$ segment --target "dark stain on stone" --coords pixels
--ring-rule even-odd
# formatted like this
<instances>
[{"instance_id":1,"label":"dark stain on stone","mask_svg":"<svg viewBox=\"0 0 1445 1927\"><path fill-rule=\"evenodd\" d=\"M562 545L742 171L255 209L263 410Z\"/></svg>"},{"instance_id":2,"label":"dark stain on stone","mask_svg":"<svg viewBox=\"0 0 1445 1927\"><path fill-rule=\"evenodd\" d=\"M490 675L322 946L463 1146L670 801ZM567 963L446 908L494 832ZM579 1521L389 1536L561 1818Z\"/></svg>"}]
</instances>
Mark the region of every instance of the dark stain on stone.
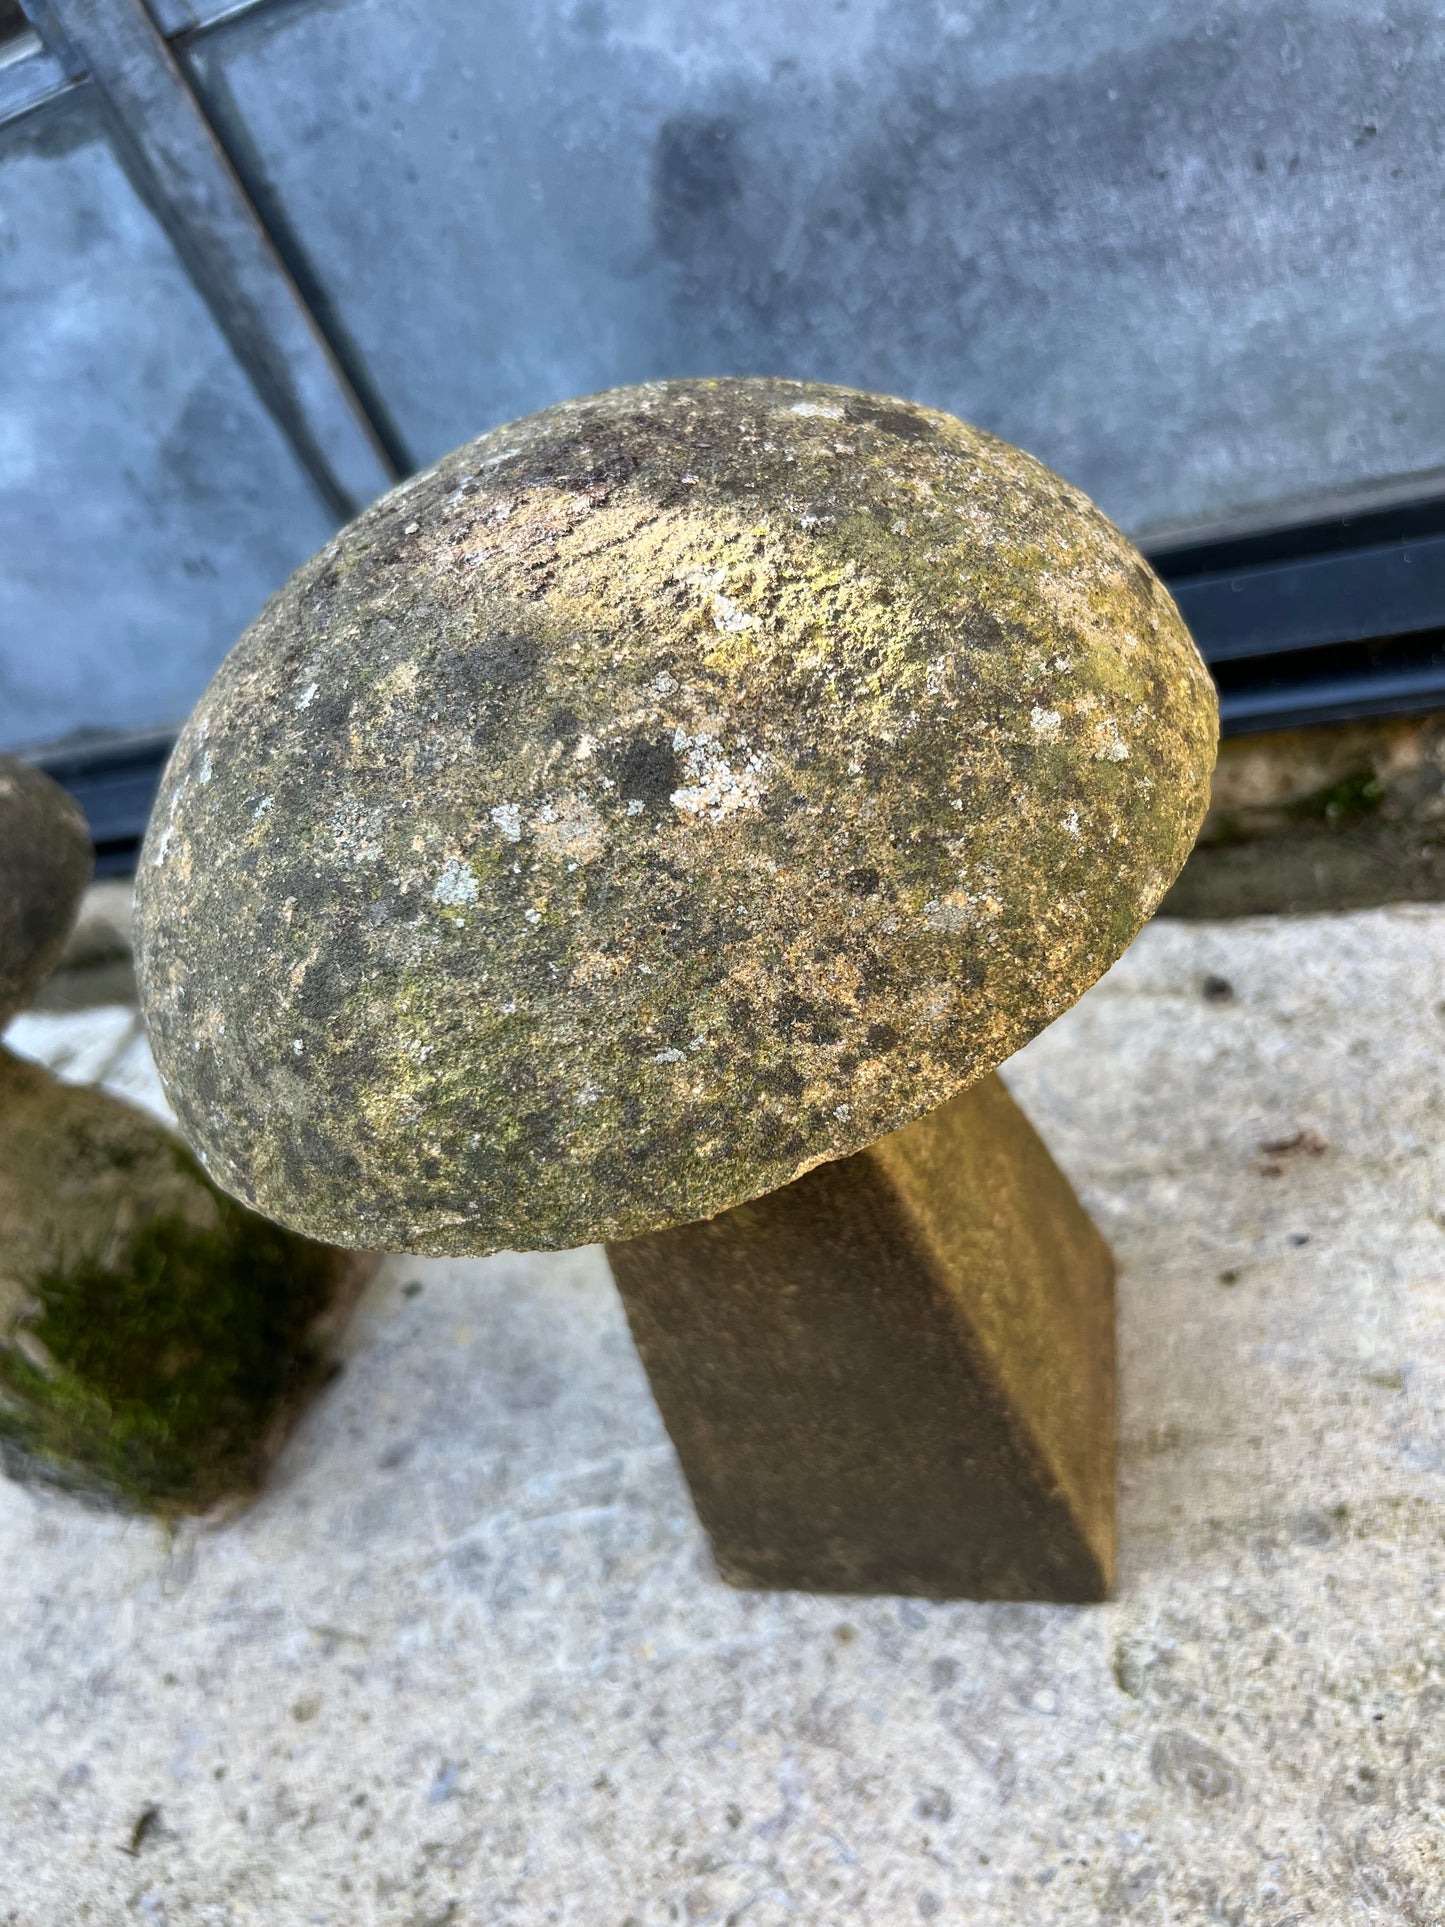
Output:
<instances>
[{"instance_id":1,"label":"dark stain on stone","mask_svg":"<svg viewBox=\"0 0 1445 1927\"><path fill-rule=\"evenodd\" d=\"M968 616L968 633L970 646L995 652L1017 647L1022 639L1018 627L1001 618L985 607L976 606L970 609Z\"/></svg>"},{"instance_id":2,"label":"dark stain on stone","mask_svg":"<svg viewBox=\"0 0 1445 1927\"><path fill-rule=\"evenodd\" d=\"M1206 1804L1235 1804L1243 1791L1241 1778L1233 1764L1214 1748L1182 1729L1173 1728L1158 1734L1151 1748L1149 1762L1152 1775L1160 1785Z\"/></svg>"},{"instance_id":3,"label":"dark stain on stone","mask_svg":"<svg viewBox=\"0 0 1445 1927\"><path fill-rule=\"evenodd\" d=\"M729 1026L736 1036L744 1037L754 1032L756 1025L756 1011L750 1000L742 996L735 996L729 1000L727 1008Z\"/></svg>"},{"instance_id":4,"label":"dark stain on stone","mask_svg":"<svg viewBox=\"0 0 1445 1927\"><path fill-rule=\"evenodd\" d=\"M517 1129L520 1140L536 1152L546 1152L555 1148L559 1136L557 1120L552 1114L542 1111L534 1111L525 1114L518 1121Z\"/></svg>"},{"instance_id":5,"label":"dark stain on stone","mask_svg":"<svg viewBox=\"0 0 1445 1927\"><path fill-rule=\"evenodd\" d=\"M800 1072L792 1064L781 1063L760 1074L754 1074L757 1088L767 1094L791 1098L799 1097L805 1088L805 1082ZM761 1127L769 1136L777 1127L777 1121L767 1112L762 1114Z\"/></svg>"},{"instance_id":6,"label":"dark stain on stone","mask_svg":"<svg viewBox=\"0 0 1445 1927\"><path fill-rule=\"evenodd\" d=\"M507 629L485 639L459 655L457 659L458 678L482 693L494 686L509 687L525 682L535 672L540 654L540 641L535 635Z\"/></svg>"},{"instance_id":7,"label":"dark stain on stone","mask_svg":"<svg viewBox=\"0 0 1445 1927\"><path fill-rule=\"evenodd\" d=\"M336 1141L332 1135L304 1119L295 1128L303 1166L322 1171L353 1184L361 1177L361 1170L358 1160L351 1150Z\"/></svg>"},{"instance_id":8,"label":"dark stain on stone","mask_svg":"<svg viewBox=\"0 0 1445 1927\"><path fill-rule=\"evenodd\" d=\"M352 693L343 687L338 689L319 689L309 706L310 714L309 718L322 740L343 730L350 717L354 699Z\"/></svg>"},{"instance_id":9,"label":"dark stain on stone","mask_svg":"<svg viewBox=\"0 0 1445 1927\"><path fill-rule=\"evenodd\" d=\"M660 812L669 808L671 795L682 785L679 757L669 737L636 735L628 742L617 762L615 780L624 801L639 800L652 811ZM670 874L681 876L673 865Z\"/></svg>"},{"instance_id":10,"label":"dark stain on stone","mask_svg":"<svg viewBox=\"0 0 1445 1927\"><path fill-rule=\"evenodd\" d=\"M1335 1528L1326 1514L1317 1510L1307 1509L1296 1513L1290 1523L1290 1535L1295 1544L1317 1550L1327 1546L1336 1538Z\"/></svg>"},{"instance_id":11,"label":"dark stain on stone","mask_svg":"<svg viewBox=\"0 0 1445 1927\"><path fill-rule=\"evenodd\" d=\"M774 1023L780 1034L791 1040L800 1030L810 1044L829 1044L839 1041L839 1032L836 1020L825 1007L794 992L789 992L777 1000L773 1007Z\"/></svg>"},{"instance_id":12,"label":"dark stain on stone","mask_svg":"<svg viewBox=\"0 0 1445 1927\"><path fill-rule=\"evenodd\" d=\"M148 1803L140 1812L132 1826L128 1843L122 1850L132 1857L137 1857L150 1839L161 1831L162 1811L158 1805Z\"/></svg>"},{"instance_id":13,"label":"dark stain on stone","mask_svg":"<svg viewBox=\"0 0 1445 1927\"><path fill-rule=\"evenodd\" d=\"M897 407L867 399L861 399L845 405L844 416L848 421L911 441L926 441L938 435L937 426L929 416L917 410Z\"/></svg>"},{"instance_id":14,"label":"dark stain on stone","mask_svg":"<svg viewBox=\"0 0 1445 1927\"><path fill-rule=\"evenodd\" d=\"M862 959L858 966L860 989L873 997L887 992L896 981L896 972L892 964L884 957L868 956Z\"/></svg>"}]
</instances>

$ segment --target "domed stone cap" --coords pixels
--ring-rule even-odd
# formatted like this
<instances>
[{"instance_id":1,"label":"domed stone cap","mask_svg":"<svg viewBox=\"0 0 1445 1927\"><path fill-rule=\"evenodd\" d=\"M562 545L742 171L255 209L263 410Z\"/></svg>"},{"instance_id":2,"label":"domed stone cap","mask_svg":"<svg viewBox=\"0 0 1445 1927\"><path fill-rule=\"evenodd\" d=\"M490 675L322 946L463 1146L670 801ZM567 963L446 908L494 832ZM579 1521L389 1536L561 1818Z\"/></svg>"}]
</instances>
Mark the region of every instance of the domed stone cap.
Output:
<instances>
[{"instance_id":1,"label":"domed stone cap","mask_svg":"<svg viewBox=\"0 0 1445 1927\"><path fill-rule=\"evenodd\" d=\"M0 754L0 1028L25 1007L55 967L73 925L93 866L92 846L84 816L72 798L45 773L16 757Z\"/></svg>"},{"instance_id":2,"label":"domed stone cap","mask_svg":"<svg viewBox=\"0 0 1445 1927\"><path fill-rule=\"evenodd\" d=\"M1171 599L1134 550L1085 498L1026 455L941 413L848 390L752 379L655 383L560 405L476 440L375 504L290 580L227 659L179 739L151 823L139 877L140 978L156 1054L172 1103L218 1182L285 1223L333 1242L440 1253L571 1246L706 1217L862 1147L936 1106L1005 1058L1077 998L1121 953L1182 865L1204 813L1217 732L1213 687Z\"/></svg>"}]
</instances>

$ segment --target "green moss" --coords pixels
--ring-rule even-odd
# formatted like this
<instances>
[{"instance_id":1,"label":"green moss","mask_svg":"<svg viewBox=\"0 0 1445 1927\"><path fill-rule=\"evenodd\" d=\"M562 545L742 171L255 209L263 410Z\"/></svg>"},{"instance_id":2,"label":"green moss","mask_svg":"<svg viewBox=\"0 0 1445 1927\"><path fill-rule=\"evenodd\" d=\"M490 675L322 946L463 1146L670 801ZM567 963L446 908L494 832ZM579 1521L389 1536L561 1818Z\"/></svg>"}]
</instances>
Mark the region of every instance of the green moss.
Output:
<instances>
[{"instance_id":1,"label":"green moss","mask_svg":"<svg viewBox=\"0 0 1445 1927\"><path fill-rule=\"evenodd\" d=\"M11 1346L0 1350L0 1439L59 1484L98 1490L129 1505L155 1511L198 1510L255 1484L262 1468L266 1435L284 1409L316 1383L326 1367L311 1332L336 1288L336 1254L284 1231L220 1196L217 1224L204 1230L177 1214L149 1218L109 1252L51 1266L23 1281L36 1310L24 1327L44 1347L45 1367Z\"/></svg>"},{"instance_id":2,"label":"green moss","mask_svg":"<svg viewBox=\"0 0 1445 1927\"><path fill-rule=\"evenodd\" d=\"M1324 823L1334 825L1358 820L1377 812L1385 798L1385 788L1373 770L1362 768L1287 805L1287 813L1298 821Z\"/></svg>"}]
</instances>

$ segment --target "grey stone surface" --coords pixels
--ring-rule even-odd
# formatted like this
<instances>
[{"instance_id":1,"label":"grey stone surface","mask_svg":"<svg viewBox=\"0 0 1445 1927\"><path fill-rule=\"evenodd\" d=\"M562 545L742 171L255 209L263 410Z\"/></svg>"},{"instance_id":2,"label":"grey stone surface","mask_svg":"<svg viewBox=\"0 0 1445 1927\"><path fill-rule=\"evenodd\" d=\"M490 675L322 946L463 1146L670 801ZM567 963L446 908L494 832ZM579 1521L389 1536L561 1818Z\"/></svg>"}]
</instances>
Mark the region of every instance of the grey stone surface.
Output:
<instances>
[{"instance_id":1,"label":"grey stone surface","mask_svg":"<svg viewBox=\"0 0 1445 1927\"><path fill-rule=\"evenodd\" d=\"M1445 1157L1441 1150L1445 912L1424 908L1315 919L1149 926L1116 969L1009 1067L1009 1081L1076 1182L1121 1259L1121 1582L1113 1605L1086 1609L840 1601L738 1594L716 1584L598 1254L389 1264L351 1329L349 1370L295 1436L262 1503L227 1529L166 1538L10 1489L0 1490L0 1896L6 1927L69 1927L75 1922L358 1927L844 1923L1189 1927L1433 1927L1445 1909L1445 1642L1440 1617L1445 1466Z\"/></svg>"},{"instance_id":2,"label":"grey stone surface","mask_svg":"<svg viewBox=\"0 0 1445 1927\"><path fill-rule=\"evenodd\" d=\"M895 391L950 409L1031 450L1096 497L1131 532L1293 513L1331 491L1439 490L1445 455L1445 339L1438 298L1438 158L1445 19L1421 0L1268 0L1268 4L1046 0L1022 8L962 0L838 0L825 13L798 0L286 0L192 35L177 49L301 284L401 455L423 463L472 434L570 394L661 375L769 371ZM82 725L164 725L183 715L224 646L325 530L320 508L98 132L84 86L0 135L0 300L8 378L0 398L0 620L5 636L45 636L39 656L0 644L0 741L11 746ZM47 95L60 70L38 53L0 75L0 117ZM225 0L156 5L176 30L232 12Z\"/></svg>"}]
</instances>

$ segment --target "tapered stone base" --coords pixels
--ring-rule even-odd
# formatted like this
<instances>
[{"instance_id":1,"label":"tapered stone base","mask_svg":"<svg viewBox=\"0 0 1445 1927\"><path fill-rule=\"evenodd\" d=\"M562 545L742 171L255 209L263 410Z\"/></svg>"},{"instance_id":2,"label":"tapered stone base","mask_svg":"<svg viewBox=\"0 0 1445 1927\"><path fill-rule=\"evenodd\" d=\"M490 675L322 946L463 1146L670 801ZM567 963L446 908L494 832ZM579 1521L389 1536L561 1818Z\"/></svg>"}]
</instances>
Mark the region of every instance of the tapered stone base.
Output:
<instances>
[{"instance_id":1,"label":"tapered stone base","mask_svg":"<svg viewBox=\"0 0 1445 1927\"><path fill-rule=\"evenodd\" d=\"M1091 1602L1107 1596L1113 1576L1115 1383L1112 1256L1057 1166L996 1075L988 1077L937 1111L852 1158L822 1165L775 1194L707 1220L607 1247L635 1340L724 1579L749 1588Z\"/></svg>"}]
</instances>

